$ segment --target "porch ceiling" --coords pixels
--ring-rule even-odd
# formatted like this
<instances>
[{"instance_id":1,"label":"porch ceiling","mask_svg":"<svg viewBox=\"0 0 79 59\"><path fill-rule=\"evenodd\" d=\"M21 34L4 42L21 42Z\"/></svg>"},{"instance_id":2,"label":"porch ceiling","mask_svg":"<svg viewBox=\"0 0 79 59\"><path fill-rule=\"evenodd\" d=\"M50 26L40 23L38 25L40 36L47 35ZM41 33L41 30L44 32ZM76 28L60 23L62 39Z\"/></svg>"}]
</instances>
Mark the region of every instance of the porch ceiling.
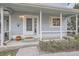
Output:
<instances>
[{"instance_id":1,"label":"porch ceiling","mask_svg":"<svg viewBox=\"0 0 79 59\"><path fill-rule=\"evenodd\" d=\"M70 11L66 10L66 11L62 9L62 10L58 8L58 9L55 8L51 9L46 7L46 8L39 6L38 7L34 5L22 4L16 4L10 3L6 3L4 4L0 4L1 5L6 6L4 7L11 8L14 12L18 11L22 12L26 12L39 13L40 12L40 8L43 12L44 13L46 13L59 15L61 11L65 16L70 15L72 15L78 12L74 12L73 10L73 12L69 10Z\"/></svg>"},{"instance_id":2,"label":"porch ceiling","mask_svg":"<svg viewBox=\"0 0 79 59\"><path fill-rule=\"evenodd\" d=\"M36 7L30 7L26 5L15 4L11 3L13 4L9 3L4 3L6 4L0 4L7 8L9 8L13 10L15 13L16 11L23 12L30 12L39 13L40 9Z\"/></svg>"}]
</instances>

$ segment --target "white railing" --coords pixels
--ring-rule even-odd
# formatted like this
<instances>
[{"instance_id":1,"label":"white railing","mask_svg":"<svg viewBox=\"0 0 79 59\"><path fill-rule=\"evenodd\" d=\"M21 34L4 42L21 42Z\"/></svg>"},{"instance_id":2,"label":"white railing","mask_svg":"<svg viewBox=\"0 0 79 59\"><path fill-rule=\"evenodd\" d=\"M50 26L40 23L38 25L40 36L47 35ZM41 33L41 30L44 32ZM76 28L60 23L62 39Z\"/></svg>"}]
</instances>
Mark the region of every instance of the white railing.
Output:
<instances>
[{"instance_id":1,"label":"white railing","mask_svg":"<svg viewBox=\"0 0 79 59\"><path fill-rule=\"evenodd\" d=\"M66 31L61 31L64 32L76 32L76 30L64 30ZM41 31L44 32L61 32L59 31Z\"/></svg>"},{"instance_id":2,"label":"white railing","mask_svg":"<svg viewBox=\"0 0 79 59\"><path fill-rule=\"evenodd\" d=\"M67 32L76 32L76 30L67 30Z\"/></svg>"},{"instance_id":3,"label":"white railing","mask_svg":"<svg viewBox=\"0 0 79 59\"><path fill-rule=\"evenodd\" d=\"M61 31L41 31L44 32L51 32L49 33L53 32L56 33L54 32L59 32ZM63 31L61 32L66 32L67 31Z\"/></svg>"}]
</instances>

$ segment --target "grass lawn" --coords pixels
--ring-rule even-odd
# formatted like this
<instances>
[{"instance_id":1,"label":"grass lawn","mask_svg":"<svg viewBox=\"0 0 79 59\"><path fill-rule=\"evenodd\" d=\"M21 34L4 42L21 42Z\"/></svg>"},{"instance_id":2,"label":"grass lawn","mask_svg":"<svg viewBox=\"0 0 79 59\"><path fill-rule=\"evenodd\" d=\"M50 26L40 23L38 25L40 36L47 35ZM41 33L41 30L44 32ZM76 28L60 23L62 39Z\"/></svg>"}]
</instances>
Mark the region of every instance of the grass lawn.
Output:
<instances>
[{"instance_id":1,"label":"grass lawn","mask_svg":"<svg viewBox=\"0 0 79 59\"><path fill-rule=\"evenodd\" d=\"M16 50L10 50L2 51L0 52L0 56L16 56L16 54L18 50L19 49L14 49Z\"/></svg>"}]
</instances>

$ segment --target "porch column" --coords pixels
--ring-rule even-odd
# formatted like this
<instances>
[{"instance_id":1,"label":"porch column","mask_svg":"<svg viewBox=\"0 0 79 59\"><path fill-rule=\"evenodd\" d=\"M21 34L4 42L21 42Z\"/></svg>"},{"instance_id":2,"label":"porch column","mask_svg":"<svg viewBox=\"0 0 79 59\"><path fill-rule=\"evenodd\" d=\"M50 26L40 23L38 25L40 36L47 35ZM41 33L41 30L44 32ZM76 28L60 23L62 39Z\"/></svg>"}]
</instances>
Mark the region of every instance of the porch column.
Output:
<instances>
[{"instance_id":1,"label":"porch column","mask_svg":"<svg viewBox=\"0 0 79 59\"><path fill-rule=\"evenodd\" d=\"M60 39L62 39L62 20L63 18L62 13L60 13Z\"/></svg>"},{"instance_id":2,"label":"porch column","mask_svg":"<svg viewBox=\"0 0 79 59\"><path fill-rule=\"evenodd\" d=\"M42 11L40 9L40 40L42 40Z\"/></svg>"},{"instance_id":3,"label":"porch column","mask_svg":"<svg viewBox=\"0 0 79 59\"><path fill-rule=\"evenodd\" d=\"M78 14L76 14L76 36L78 33Z\"/></svg>"},{"instance_id":4,"label":"porch column","mask_svg":"<svg viewBox=\"0 0 79 59\"><path fill-rule=\"evenodd\" d=\"M1 46L3 46L4 38L4 22L3 24L4 20L4 12L3 14L4 10L2 6L0 10L1 14Z\"/></svg>"},{"instance_id":5,"label":"porch column","mask_svg":"<svg viewBox=\"0 0 79 59\"><path fill-rule=\"evenodd\" d=\"M11 14L9 14L9 41L11 38Z\"/></svg>"}]
</instances>

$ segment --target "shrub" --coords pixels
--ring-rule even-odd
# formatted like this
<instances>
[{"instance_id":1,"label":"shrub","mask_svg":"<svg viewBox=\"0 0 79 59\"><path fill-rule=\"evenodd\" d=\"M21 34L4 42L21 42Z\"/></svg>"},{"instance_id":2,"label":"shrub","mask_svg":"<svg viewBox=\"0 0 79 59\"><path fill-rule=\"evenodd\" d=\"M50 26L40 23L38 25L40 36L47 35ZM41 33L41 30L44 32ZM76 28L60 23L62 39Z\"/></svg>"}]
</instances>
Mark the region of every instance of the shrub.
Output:
<instances>
[{"instance_id":1,"label":"shrub","mask_svg":"<svg viewBox=\"0 0 79 59\"><path fill-rule=\"evenodd\" d=\"M51 52L54 52L65 51L78 50L79 48L79 42L76 41L78 40L66 40L56 41L52 40L54 41L40 41L39 44L40 50Z\"/></svg>"},{"instance_id":2,"label":"shrub","mask_svg":"<svg viewBox=\"0 0 79 59\"><path fill-rule=\"evenodd\" d=\"M75 40L79 41L79 35L76 35L74 36Z\"/></svg>"}]
</instances>

